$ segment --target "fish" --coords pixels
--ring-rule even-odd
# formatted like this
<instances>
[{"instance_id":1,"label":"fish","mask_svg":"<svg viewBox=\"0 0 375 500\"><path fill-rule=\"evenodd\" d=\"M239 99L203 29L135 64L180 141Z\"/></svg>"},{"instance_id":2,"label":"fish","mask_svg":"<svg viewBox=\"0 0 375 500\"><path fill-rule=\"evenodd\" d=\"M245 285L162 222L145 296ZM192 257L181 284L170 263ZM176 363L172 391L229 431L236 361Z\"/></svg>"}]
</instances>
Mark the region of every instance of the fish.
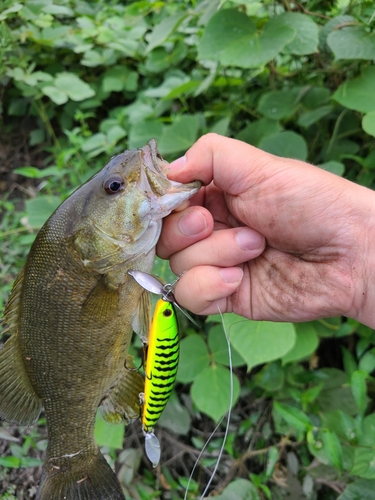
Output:
<instances>
[{"instance_id":1,"label":"fish","mask_svg":"<svg viewBox=\"0 0 375 500\"><path fill-rule=\"evenodd\" d=\"M145 445L146 453L155 468L158 464L160 459L160 446L158 440L154 434L154 428L167 404L175 383L179 359L179 336L176 312L172 303L161 298L157 301L146 347L146 358L145 371L146 375L144 393L140 394L141 399L142 429L145 436Z\"/></svg>"},{"instance_id":2,"label":"fish","mask_svg":"<svg viewBox=\"0 0 375 500\"><path fill-rule=\"evenodd\" d=\"M126 151L112 158L106 166L78 189L59 206L39 231L31 248L24 267L17 276L4 312L4 319L9 337L0 353L0 418L22 425L31 425L37 421L43 406L48 430L48 446L39 487L36 496L36 500L125 500L124 494L115 474L101 453L94 439L94 425L98 406L107 421L115 423L135 421L139 416L139 393L143 391L144 379L136 370L131 371L125 368L133 365L127 352L133 330L144 339L150 327L150 295L127 273L131 268L150 274L154 261L155 249L161 230L163 218L198 191L201 184L197 181L184 185L167 179L168 164L159 155L156 142L152 139L144 147Z\"/></svg>"}]
</instances>

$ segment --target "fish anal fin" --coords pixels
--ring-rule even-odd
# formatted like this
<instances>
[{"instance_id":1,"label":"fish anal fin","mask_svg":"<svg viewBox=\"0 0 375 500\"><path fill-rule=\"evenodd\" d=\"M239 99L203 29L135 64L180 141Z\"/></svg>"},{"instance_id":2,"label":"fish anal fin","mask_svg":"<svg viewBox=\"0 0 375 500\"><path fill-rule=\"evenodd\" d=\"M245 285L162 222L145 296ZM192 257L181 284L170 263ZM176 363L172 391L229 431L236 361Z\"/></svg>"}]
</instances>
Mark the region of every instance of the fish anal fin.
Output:
<instances>
[{"instance_id":1,"label":"fish anal fin","mask_svg":"<svg viewBox=\"0 0 375 500\"><path fill-rule=\"evenodd\" d=\"M133 331L137 333L140 337L143 342L147 340L151 324L151 300L149 292L146 290L144 290L138 302L137 307L132 319L132 323Z\"/></svg>"},{"instance_id":2,"label":"fish anal fin","mask_svg":"<svg viewBox=\"0 0 375 500\"><path fill-rule=\"evenodd\" d=\"M140 411L139 394L144 391L144 378L139 372L125 369L116 385L105 398L102 402L100 408L102 416L107 422L116 424L133 422L140 417ZM129 354L126 361L126 366L131 369L134 367L131 356Z\"/></svg>"},{"instance_id":3,"label":"fish anal fin","mask_svg":"<svg viewBox=\"0 0 375 500\"><path fill-rule=\"evenodd\" d=\"M21 295L23 279L23 271L21 271L16 278L12 291L4 312L4 318L8 328L4 331L11 336L0 351L0 418L22 425L29 425L35 423L39 416L41 410L42 404L40 399L34 390L29 379L25 366L28 360L22 358L22 353L19 346L18 331L19 304Z\"/></svg>"}]
</instances>

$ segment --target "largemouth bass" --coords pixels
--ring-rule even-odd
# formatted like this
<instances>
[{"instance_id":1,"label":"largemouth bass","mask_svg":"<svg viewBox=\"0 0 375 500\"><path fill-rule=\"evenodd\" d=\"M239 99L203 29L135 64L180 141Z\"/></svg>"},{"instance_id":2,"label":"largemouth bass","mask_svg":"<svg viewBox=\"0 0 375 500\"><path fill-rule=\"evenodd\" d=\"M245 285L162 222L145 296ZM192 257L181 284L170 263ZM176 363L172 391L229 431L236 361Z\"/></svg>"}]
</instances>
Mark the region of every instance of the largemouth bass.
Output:
<instances>
[{"instance_id":1,"label":"largemouth bass","mask_svg":"<svg viewBox=\"0 0 375 500\"><path fill-rule=\"evenodd\" d=\"M31 249L25 266L16 279L4 316L10 336L0 354L0 418L23 425L35 424L44 406L48 430L47 456L36 500L120 500L125 498L115 474L105 460L94 440L95 413L100 405L104 417L111 422L131 421L139 416L139 393L144 391L144 379L137 373L124 368L130 364L127 353L133 330L143 336L148 332L150 321L150 297L127 272L131 268L150 273L163 218L200 188L198 181L185 185L168 180L165 174L166 164L158 154L155 141L150 141L145 147L125 152L113 158L108 165L72 194L52 215L39 232Z\"/></svg>"}]
</instances>

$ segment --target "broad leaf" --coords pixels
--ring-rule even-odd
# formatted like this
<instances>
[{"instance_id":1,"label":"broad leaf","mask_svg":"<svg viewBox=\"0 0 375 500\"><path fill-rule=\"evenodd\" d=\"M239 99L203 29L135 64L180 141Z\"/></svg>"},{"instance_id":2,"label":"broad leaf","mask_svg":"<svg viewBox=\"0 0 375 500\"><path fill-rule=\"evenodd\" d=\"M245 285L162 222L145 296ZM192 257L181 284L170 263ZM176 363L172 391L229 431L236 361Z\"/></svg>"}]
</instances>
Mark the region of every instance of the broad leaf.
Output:
<instances>
[{"instance_id":1,"label":"broad leaf","mask_svg":"<svg viewBox=\"0 0 375 500\"><path fill-rule=\"evenodd\" d=\"M363 129L366 133L375 137L375 110L370 112L365 115L364 116L362 120L362 127Z\"/></svg>"},{"instance_id":2,"label":"broad leaf","mask_svg":"<svg viewBox=\"0 0 375 500\"><path fill-rule=\"evenodd\" d=\"M185 115L176 120L172 125L165 127L159 143L159 151L164 155L168 154L184 152L191 147L193 143L197 140L200 123L199 117L197 115L191 116Z\"/></svg>"},{"instance_id":3,"label":"broad leaf","mask_svg":"<svg viewBox=\"0 0 375 500\"><path fill-rule=\"evenodd\" d=\"M193 334L183 339L180 344L180 357L177 375L177 380L181 382L188 383L194 380L209 364L210 360L206 345L202 337L196 334Z\"/></svg>"},{"instance_id":4,"label":"broad leaf","mask_svg":"<svg viewBox=\"0 0 375 500\"><path fill-rule=\"evenodd\" d=\"M375 60L375 33L368 32L364 26L346 26L331 32L327 38L327 43L334 54L337 60L344 59L354 59Z\"/></svg>"},{"instance_id":5,"label":"broad leaf","mask_svg":"<svg viewBox=\"0 0 375 500\"><path fill-rule=\"evenodd\" d=\"M297 430L303 431L307 431L308 429L312 428L312 424L308 416L303 412L297 408L293 406L288 405L275 401L274 400L273 406L274 412L278 413L288 424Z\"/></svg>"},{"instance_id":6,"label":"broad leaf","mask_svg":"<svg viewBox=\"0 0 375 500\"><path fill-rule=\"evenodd\" d=\"M55 81L55 86L63 92L65 92L68 97L74 101L82 101L95 95L94 91L88 84L83 81L75 74L66 72L62 72L57 74Z\"/></svg>"},{"instance_id":7,"label":"broad leaf","mask_svg":"<svg viewBox=\"0 0 375 500\"><path fill-rule=\"evenodd\" d=\"M103 419L98 412L96 419L95 426L95 439L98 446L104 446L117 449L122 449L125 431L124 425L118 425L110 424Z\"/></svg>"},{"instance_id":8,"label":"broad leaf","mask_svg":"<svg viewBox=\"0 0 375 500\"><path fill-rule=\"evenodd\" d=\"M370 66L363 70L360 76L352 80L348 80L341 85L333 95L334 99L345 107L366 113L371 111L375 111L375 94L374 90L375 80L375 66Z\"/></svg>"},{"instance_id":9,"label":"broad leaf","mask_svg":"<svg viewBox=\"0 0 375 500\"><path fill-rule=\"evenodd\" d=\"M281 358L284 355L293 347L296 339L296 332L293 324L289 323L283 323L242 320L237 316L233 314L224 316L224 320L228 334L233 345L245 360L249 370L253 367L266 362Z\"/></svg>"},{"instance_id":10,"label":"broad leaf","mask_svg":"<svg viewBox=\"0 0 375 500\"><path fill-rule=\"evenodd\" d=\"M215 500L260 500L260 498L256 488L251 482L245 479L237 479L232 482L224 489L220 495L215 496Z\"/></svg>"},{"instance_id":11,"label":"broad leaf","mask_svg":"<svg viewBox=\"0 0 375 500\"><path fill-rule=\"evenodd\" d=\"M191 396L194 403L200 411L211 417L216 422L229 411L230 391L230 373L228 369L220 365L210 365L194 379L191 389ZM240 385L237 377L233 373L233 393L232 397L234 405L238 398L240 389Z\"/></svg>"},{"instance_id":12,"label":"broad leaf","mask_svg":"<svg viewBox=\"0 0 375 500\"><path fill-rule=\"evenodd\" d=\"M310 355L314 352L318 345L319 341L318 336L313 324L309 323L299 323L294 325L296 332L296 341L293 347L282 359L283 364L289 363L293 361L301 360Z\"/></svg>"},{"instance_id":13,"label":"broad leaf","mask_svg":"<svg viewBox=\"0 0 375 500\"><path fill-rule=\"evenodd\" d=\"M275 19L271 19L260 31L257 31L255 26L249 18L243 13L236 10L228 9L224 9L215 14L211 19L207 26L199 47L199 53L200 59L210 59L219 61L226 66L237 66L245 68L251 68L261 66L273 59L283 48L287 44L291 42L295 35L295 30L287 26L280 25Z\"/></svg>"},{"instance_id":14,"label":"broad leaf","mask_svg":"<svg viewBox=\"0 0 375 500\"><path fill-rule=\"evenodd\" d=\"M151 34L149 39L149 43L147 47L147 52L149 52L155 48L163 43L173 32L178 26L182 20L186 17L186 13L179 13L174 15L166 17L158 24L154 28L153 32Z\"/></svg>"},{"instance_id":15,"label":"broad leaf","mask_svg":"<svg viewBox=\"0 0 375 500\"><path fill-rule=\"evenodd\" d=\"M374 498L375 484L375 480L369 479L357 479L352 483L347 486L345 490L336 500L373 500Z\"/></svg>"},{"instance_id":16,"label":"broad leaf","mask_svg":"<svg viewBox=\"0 0 375 500\"><path fill-rule=\"evenodd\" d=\"M263 94L259 101L258 107L258 111L266 117L270 119L277 120L292 116L297 110L299 99L299 89L294 89L289 91L274 91Z\"/></svg>"},{"instance_id":17,"label":"broad leaf","mask_svg":"<svg viewBox=\"0 0 375 500\"><path fill-rule=\"evenodd\" d=\"M283 131L278 134L262 139L259 144L259 148L270 153L280 156L290 158L296 158L302 160L307 160L307 145L305 139L300 135L291 131Z\"/></svg>"},{"instance_id":18,"label":"broad leaf","mask_svg":"<svg viewBox=\"0 0 375 500\"><path fill-rule=\"evenodd\" d=\"M353 469L350 472L352 475L368 479L375 479L375 447L370 448L361 446L355 448Z\"/></svg>"},{"instance_id":19,"label":"broad leaf","mask_svg":"<svg viewBox=\"0 0 375 500\"><path fill-rule=\"evenodd\" d=\"M318 32L319 34L318 25L313 20L313 18L304 14L292 12L286 12L276 18L280 26L288 26L296 31L295 37L289 44L284 47L283 52L299 55L305 55L317 52L318 42Z\"/></svg>"}]
</instances>

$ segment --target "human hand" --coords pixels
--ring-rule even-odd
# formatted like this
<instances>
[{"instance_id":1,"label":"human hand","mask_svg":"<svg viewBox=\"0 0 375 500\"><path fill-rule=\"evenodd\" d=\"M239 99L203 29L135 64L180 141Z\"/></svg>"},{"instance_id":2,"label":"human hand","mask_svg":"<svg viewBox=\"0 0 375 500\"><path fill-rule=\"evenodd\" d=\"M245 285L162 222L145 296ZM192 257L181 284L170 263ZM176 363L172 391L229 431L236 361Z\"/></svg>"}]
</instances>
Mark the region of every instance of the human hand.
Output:
<instances>
[{"instance_id":1,"label":"human hand","mask_svg":"<svg viewBox=\"0 0 375 500\"><path fill-rule=\"evenodd\" d=\"M172 163L169 177L182 182L201 180L205 186L191 199L193 205L166 218L157 248L158 256L168 259L175 274L184 273L176 287L175 294L177 301L192 312L199 314L210 314L231 311L251 319L295 322L342 315L353 317L366 324L375 326L375 315L372 311L374 296L374 248L372 230L374 226L375 194L370 190L303 162L274 156L242 142L209 133L197 141L183 158Z\"/></svg>"}]
</instances>

